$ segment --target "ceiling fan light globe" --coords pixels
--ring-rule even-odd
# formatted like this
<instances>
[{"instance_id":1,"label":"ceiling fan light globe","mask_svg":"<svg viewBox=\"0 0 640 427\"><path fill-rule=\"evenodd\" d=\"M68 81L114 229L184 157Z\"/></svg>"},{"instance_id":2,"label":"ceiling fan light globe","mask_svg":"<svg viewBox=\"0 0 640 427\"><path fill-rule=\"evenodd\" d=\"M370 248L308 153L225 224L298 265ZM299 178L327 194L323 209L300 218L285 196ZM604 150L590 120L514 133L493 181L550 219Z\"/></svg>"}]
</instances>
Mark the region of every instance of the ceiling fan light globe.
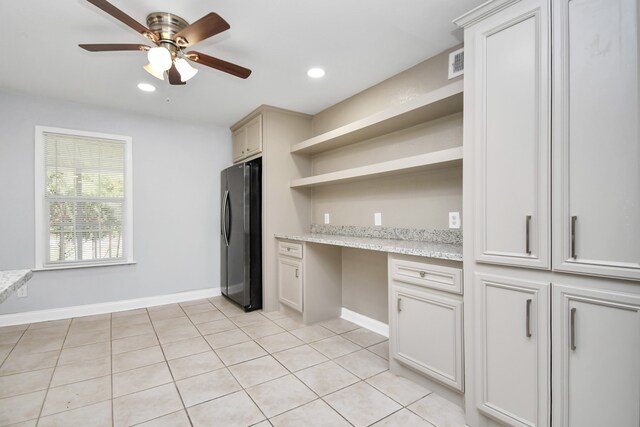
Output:
<instances>
[{"instance_id":1,"label":"ceiling fan light globe","mask_svg":"<svg viewBox=\"0 0 640 427\"><path fill-rule=\"evenodd\" d=\"M148 59L155 69L163 71L169 70L172 65L172 56L168 49L162 46L149 49L148 54Z\"/></svg>"},{"instance_id":2,"label":"ceiling fan light globe","mask_svg":"<svg viewBox=\"0 0 640 427\"><path fill-rule=\"evenodd\" d=\"M145 65L144 68L148 73L157 78L161 80L164 80L164 71L156 69L153 65L152 63Z\"/></svg>"},{"instance_id":3,"label":"ceiling fan light globe","mask_svg":"<svg viewBox=\"0 0 640 427\"><path fill-rule=\"evenodd\" d=\"M175 65L180 75L182 83L187 81L197 74L198 70L194 68L183 58L180 58L175 61Z\"/></svg>"}]
</instances>

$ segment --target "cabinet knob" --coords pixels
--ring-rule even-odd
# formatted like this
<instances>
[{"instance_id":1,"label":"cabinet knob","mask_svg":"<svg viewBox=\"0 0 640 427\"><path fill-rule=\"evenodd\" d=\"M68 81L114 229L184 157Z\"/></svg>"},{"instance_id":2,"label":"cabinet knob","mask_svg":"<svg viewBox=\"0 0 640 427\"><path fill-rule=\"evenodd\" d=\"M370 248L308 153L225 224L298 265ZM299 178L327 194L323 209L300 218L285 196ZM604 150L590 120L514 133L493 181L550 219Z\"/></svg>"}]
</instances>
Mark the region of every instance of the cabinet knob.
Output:
<instances>
[{"instance_id":1,"label":"cabinet knob","mask_svg":"<svg viewBox=\"0 0 640 427\"><path fill-rule=\"evenodd\" d=\"M419 273L421 278L424 278L426 274L426 272L424 271L420 271L420 273Z\"/></svg>"}]
</instances>

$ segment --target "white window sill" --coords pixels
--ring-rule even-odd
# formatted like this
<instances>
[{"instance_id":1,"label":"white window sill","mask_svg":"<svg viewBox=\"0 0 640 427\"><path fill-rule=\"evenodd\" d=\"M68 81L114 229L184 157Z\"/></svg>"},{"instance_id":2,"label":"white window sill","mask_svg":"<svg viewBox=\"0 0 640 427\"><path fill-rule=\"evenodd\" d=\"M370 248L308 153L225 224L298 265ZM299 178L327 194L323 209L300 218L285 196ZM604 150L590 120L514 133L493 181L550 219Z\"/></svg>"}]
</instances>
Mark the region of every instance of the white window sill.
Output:
<instances>
[{"instance_id":1,"label":"white window sill","mask_svg":"<svg viewBox=\"0 0 640 427\"><path fill-rule=\"evenodd\" d=\"M70 269L89 268L100 267L117 266L130 265L134 265L137 263L134 261L118 261L120 262L104 263L68 264L57 265L35 268L31 271L37 272L41 271L64 270Z\"/></svg>"}]
</instances>

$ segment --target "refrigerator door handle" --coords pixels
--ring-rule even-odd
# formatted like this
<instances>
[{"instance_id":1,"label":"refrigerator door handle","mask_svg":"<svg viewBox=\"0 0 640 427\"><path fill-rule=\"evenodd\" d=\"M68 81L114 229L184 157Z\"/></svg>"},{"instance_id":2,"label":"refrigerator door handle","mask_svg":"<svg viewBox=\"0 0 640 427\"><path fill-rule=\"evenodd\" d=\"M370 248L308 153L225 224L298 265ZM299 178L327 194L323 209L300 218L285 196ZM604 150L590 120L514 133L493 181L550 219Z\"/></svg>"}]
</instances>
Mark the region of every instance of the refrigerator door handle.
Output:
<instances>
[{"instance_id":1,"label":"refrigerator door handle","mask_svg":"<svg viewBox=\"0 0 640 427\"><path fill-rule=\"evenodd\" d=\"M222 234L224 235L226 246L229 247L229 243L228 238L226 227L226 214L228 201L229 191L227 190L226 189L223 198L223 208L221 222Z\"/></svg>"}]
</instances>

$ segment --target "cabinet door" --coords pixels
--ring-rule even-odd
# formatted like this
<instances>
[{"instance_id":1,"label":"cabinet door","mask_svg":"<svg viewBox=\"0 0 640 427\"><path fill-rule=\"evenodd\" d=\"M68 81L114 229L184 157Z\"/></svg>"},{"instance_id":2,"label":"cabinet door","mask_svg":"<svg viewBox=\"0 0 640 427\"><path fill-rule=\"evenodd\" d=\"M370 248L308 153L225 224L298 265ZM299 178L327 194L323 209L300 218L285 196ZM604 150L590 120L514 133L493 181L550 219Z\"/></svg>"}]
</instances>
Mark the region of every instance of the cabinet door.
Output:
<instances>
[{"instance_id":1,"label":"cabinet door","mask_svg":"<svg viewBox=\"0 0 640 427\"><path fill-rule=\"evenodd\" d=\"M542 0L523 0L466 29L467 54L472 56L472 69L468 71L467 77L473 80L470 113L474 118L474 132L476 181L475 185L476 249L475 254L477 261L545 269L549 268L550 227L549 222L549 152L550 148L549 127L549 23L547 2Z\"/></svg>"},{"instance_id":2,"label":"cabinet door","mask_svg":"<svg viewBox=\"0 0 640 427\"><path fill-rule=\"evenodd\" d=\"M476 341L479 354L477 372L477 405L480 411L487 415L512 426L547 426L549 422L549 337L549 285L545 283L527 282L511 278L480 274L476 274L476 288L480 292L476 301Z\"/></svg>"},{"instance_id":3,"label":"cabinet door","mask_svg":"<svg viewBox=\"0 0 640 427\"><path fill-rule=\"evenodd\" d=\"M249 122L245 125L247 136L246 155L249 156L256 154L262 151L262 115L256 117Z\"/></svg>"},{"instance_id":4,"label":"cabinet door","mask_svg":"<svg viewBox=\"0 0 640 427\"><path fill-rule=\"evenodd\" d=\"M561 0L554 2L554 29L558 36L554 46L555 63L554 170L554 270L640 280L640 200L639 63L638 0Z\"/></svg>"},{"instance_id":5,"label":"cabinet door","mask_svg":"<svg viewBox=\"0 0 640 427\"><path fill-rule=\"evenodd\" d=\"M302 264L301 260L281 256L279 257L278 276L279 298L280 302L284 303L292 308L301 312L303 311L303 291L302 268Z\"/></svg>"},{"instance_id":6,"label":"cabinet door","mask_svg":"<svg viewBox=\"0 0 640 427\"><path fill-rule=\"evenodd\" d=\"M237 162L245 157L246 146L247 142L247 131L246 127L242 127L234 132L232 135L232 151L233 161Z\"/></svg>"},{"instance_id":7,"label":"cabinet door","mask_svg":"<svg viewBox=\"0 0 640 427\"><path fill-rule=\"evenodd\" d=\"M391 320L391 355L397 360L456 390L463 391L462 342L462 302L457 299L441 296L429 291L419 291L394 285L392 289Z\"/></svg>"},{"instance_id":8,"label":"cabinet door","mask_svg":"<svg viewBox=\"0 0 640 427\"><path fill-rule=\"evenodd\" d=\"M640 423L640 296L602 292L574 287L554 285L553 303L554 307L553 354L554 377L553 382L553 425L559 427L600 427L604 426L627 427L638 427Z\"/></svg>"}]
</instances>

